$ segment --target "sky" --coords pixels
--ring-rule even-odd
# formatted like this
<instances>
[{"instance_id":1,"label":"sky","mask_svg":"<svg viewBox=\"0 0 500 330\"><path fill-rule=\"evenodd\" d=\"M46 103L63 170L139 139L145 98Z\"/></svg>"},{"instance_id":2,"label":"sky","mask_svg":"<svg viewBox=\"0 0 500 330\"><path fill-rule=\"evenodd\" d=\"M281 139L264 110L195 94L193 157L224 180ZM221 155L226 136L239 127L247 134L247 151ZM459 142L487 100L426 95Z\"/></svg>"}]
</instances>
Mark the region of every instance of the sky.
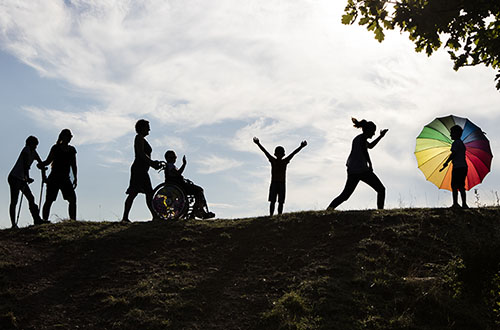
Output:
<instances>
[{"instance_id":1,"label":"sky","mask_svg":"<svg viewBox=\"0 0 500 330\"><path fill-rule=\"evenodd\" d=\"M470 119L488 135L494 156L499 154L500 94L494 87L494 70L484 67L470 67L454 71L446 50L441 50L430 57L416 52L407 35L396 31L387 32L385 41L379 44L364 27L341 25L345 1L323 0L218 0L214 1L180 0L112 1L0 0L0 77L1 145L0 176L6 178L0 190L0 228L10 228L8 175L29 135L36 135L40 141L38 152L44 160L62 128L71 128L78 164L78 220L117 221L121 219L133 156L134 123L143 117L151 122L151 131L147 139L153 148L152 159L163 159L164 151L172 149L188 162L184 175L204 188L209 205L219 218L228 219L268 215L267 193L270 179L270 164L251 139L256 135L271 154L277 145L282 145L288 155L305 139L309 145L296 155L288 167L285 212L323 209L342 191L346 178L346 162L353 138L361 132L352 127L351 117L374 121L378 128L388 128L389 132L370 153L375 172L387 188L386 207L445 207L451 205L451 192L438 189L418 170L414 154L415 139L424 126L435 118L452 114ZM500 177L496 172L498 158L493 158L492 171L468 196L470 206L497 204ZM351 198L340 206L340 210L371 209L376 207L376 193L361 182ZM136 222L151 219L142 195L138 195L129 217ZM67 204L60 195L52 207L50 220L54 222L67 218ZM31 187L38 203L41 186L39 172L34 165L30 174L35 180ZM25 202L21 212L19 226L29 226L32 222ZM150 170L153 185L161 183L162 175Z\"/></svg>"}]
</instances>

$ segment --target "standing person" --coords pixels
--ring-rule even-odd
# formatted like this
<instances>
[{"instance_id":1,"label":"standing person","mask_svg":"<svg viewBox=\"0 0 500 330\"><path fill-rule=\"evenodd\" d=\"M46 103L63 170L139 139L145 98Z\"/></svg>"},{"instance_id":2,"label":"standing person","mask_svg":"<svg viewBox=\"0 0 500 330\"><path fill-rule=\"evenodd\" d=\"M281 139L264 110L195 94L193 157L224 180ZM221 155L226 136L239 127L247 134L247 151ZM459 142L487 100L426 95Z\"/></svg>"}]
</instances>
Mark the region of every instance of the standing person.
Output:
<instances>
[{"instance_id":1,"label":"standing person","mask_svg":"<svg viewBox=\"0 0 500 330\"><path fill-rule=\"evenodd\" d=\"M286 187L286 173L287 165L295 155L307 145L306 140L302 141L299 147L293 151L290 155L285 158L285 150L282 146L278 146L275 148L274 157L261 145L258 138L254 136L253 140L266 156L271 164L271 181L269 191L269 197L270 207L269 212L272 217L274 213L276 200L278 200L278 214L282 214L285 199Z\"/></svg>"},{"instance_id":2,"label":"standing person","mask_svg":"<svg viewBox=\"0 0 500 330\"><path fill-rule=\"evenodd\" d=\"M59 135L56 144L52 146L47 159L38 165L40 168L51 165L51 171L47 179L46 199L42 211L43 219L48 220L50 213L51 206L56 199L59 191L60 190L64 199L69 203L68 207L69 219L76 220L77 207L75 190L77 186L77 176L76 147L69 145L73 135L69 129L63 129ZM71 169L73 176L73 182L71 182L70 173Z\"/></svg>"},{"instance_id":3,"label":"standing person","mask_svg":"<svg viewBox=\"0 0 500 330\"><path fill-rule=\"evenodd\" d=\"M29 175L30 167L35 159L39 164L41 160L36 150L39 142L37 138L33 136L29 136L25 142L25 146L22 150L14 166L8 176L8 181L10 189L10 203L9 212L12 228L18 228L16 221L16 207L20 192L25 195L29 205L29 209L35 225L44 223L40 217L39 212L39 207L35 204L35 199L28 185L34 181Z\"/></svg>"},{"instance_id":4,"label":"standing person","mask_svg":"<svg viewBox=\"0 0 500 330\"><path fill-rule=\"evenodd\" d=\"M465 181L468 170L466 159L466 148L461 138L463 130L460 126L456 125L450 128L450 133L451 139L454 140L451 147L451 154L443 164L443 167L439 171L443 171L448 165L451 160L453 166L452 173L451 183L453 203L452 208L460 208L458 201L458 192L460 192L463 208L468 208L466 201Z\"/></svg>"},{"instance_id":5,"label":"standing person","mask_svg":"<svg viewBox=\"0 0 500 330\"><path fill-rule=\"evenodd\" d=\"M351 152L347 161L347 180L344 189L341 194L332 201L327 209L334 209L349 198L352 194L360 181L364 182L374 189L377 193L377 205L378 209L384 209L385 193L385 187L373 171L372 163L369 155L368 150L376 146L381 139L387 133L388 129L384 129L380 131L380 135L371 142L366 141L373 137L376 131L376 126L373 122L364 120L359 121L355 118L351 118L355 128L362 128L362 134L360 134L353 139Z\"/></svg>"},{"instance_id":6,"label":"standing person","mask_svg":"<svg viewBox=\"0 0 500 330\"><path fill-rule=\"evenodd\" d=\"M156 218L154 211L150 202L153 196L153 190L150 178L148 172L150 167L159 168L159 162L151 159L152 148L145 138L150 133L150 125L148 121L143 119L141 119L136 122L135 129L137 134L134 141L134 152L135 156L134 161L131 167L130 183L126 193L128 195L125 201L123 217L122 218L122 222L130 222L129 215L133 202L139 193L144 193L146 196L146 203L154 221Z\"/></svg>"}]
</instances>

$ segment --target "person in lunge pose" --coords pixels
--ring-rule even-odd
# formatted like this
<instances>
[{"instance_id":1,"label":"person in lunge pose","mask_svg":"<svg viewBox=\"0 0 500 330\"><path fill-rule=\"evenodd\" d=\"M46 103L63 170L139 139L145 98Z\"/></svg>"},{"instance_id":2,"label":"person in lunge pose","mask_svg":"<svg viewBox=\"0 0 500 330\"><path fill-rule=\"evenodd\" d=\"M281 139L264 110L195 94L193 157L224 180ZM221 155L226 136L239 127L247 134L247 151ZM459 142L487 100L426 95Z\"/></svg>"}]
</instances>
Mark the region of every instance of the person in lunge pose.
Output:
<instances>
[{"instance_id":1,"label":"person in lunge pose","mask_svg":"<svg viewBox=\"0 0 500 330\"><path fill-rule=\"evenodd\" d=\"M453 203L452 208L460 208L458 201L458 192L460 192L463 208L468 208L466 201L465 180L467 176L468 168L466 160L466 148L461 138L463 130L460 126L456 125L450 128L450 133L451 139L454 140L451 147L451 154L443 164L443 166L440 170L441 173L448 165L451 160L453 166L452 173L451 183Z\"/></svg>"},{"instance_id":2,"label":"person in lunge pose","mask_svg":"<svg viewBox=\"0 0 500 330\"><path fill-rule=\"evenodd\" d=\"M69 129L63 129L59 135L56 144L53 145L46 160L38 164L39 169L51 165L51 170L47 180L46 200L42 210L43 220L48 221L52 204L57 198L59 190L61 191L64 199L69 203L68 208L69 218L76 221L77 207L77 200L75 190L77 186L77 174L76 147L69 145L73 135ZM73 181L71 181L70 174L70 169L73 175Z\"/></svg>"},{"instance_id":3,"label":"person in lunge pose","mask_svg":"<svg viewBox=\"0 0 500 330\"><path fill-rule=\"evenodd\" d=\"M374 135L376 131L376 126L373 122L364 120L359 121L355 118L351 118L355 128L362 128L362 133L355 137L352 143L352 149L347 161L347 180L344 189L341 194L332 201L327 209L334 209L351 196L359 182L362 181L372 187L377 193L377 205L378 209L384 209L385 193L385 187L373 171L372 163L369 155L368 150L376 146L379 141L383 138L389 129L382 129L379 136L375 140L368 142Z\"/></svg>"},{"instance_id":4,"label":"person in lunge pose","mask_svg":"<svg viewBox=\"0 0 500 330\"><path fill-rule=\"evenodd\" d=\"M203 219L215 218L215 213L208 211L208 205L205 198L203 188L194 184L192 181L185 179L182 175L187 163L185 155L183 156L181 168L177 168L175 164L177 157L173 150L168 150L164 155L166 163L164 170L165 174L165 182L169 182L177 184L185 191L185 193L194 195L195 201L193 207L194 216Z\"/></svg>"},{"instance_id":5,"label":"person in lunge pose","mask_svg":"<svg viewBox=\"0 0 500 330\"><path fill-rule=\"evenodd\" d=\"M266 156L271 164L271 181L269 191L269 199L270 205L269 212L271 217L274 213L276 200L278 200L278 214L282 214L285 200L286 186L286 173L287 165L295 155L307 145L307 141L302 141L299 147L286 157L285 157L285 149L281 146L276 146L274 153L275 157L272 156L261 144L258 138L254 136L253 140Z\"/></svg>"},{"instance_id":6,"label":"person in lunge pose","mask_svg":"<svg viewBox=\"0 0 500 330\"><path fill-rule=\"evenodd\" d=\"M122 222L130 222L129 215L133 202L139 193L142 193L146 195L146 203L154 221L156 218L155 213L150 202L153 196L153 190L151 180L148 172L151 167L158 169L160 165L159 162L151 159L152 148L145 138L150 133L150 125L148 121L144 119L141 119L137 121L135 126L136 134L134 142L134 152L135 156L134 161L131 167L130 182L126 194L128 195L125 201L123 217L122 218Z\"/></svg>"},{"instance_id":7,"label":"person in lunge pose","mask_svg":"<svg viewBox=\"0 0 500 330\"><path fill-rule=\"evenodd\" d=\"M8 176L8 181L10 189L10 201L9 212L12 228L18 228L16 218L16 207L19 197L19 191L25 196L29 205L29 209L35 225L44 223L40 217L39 212L39 207L35 204L35 199L28 185L34 181L29 175L30 167L35 159L39 164L41 160L36 150L39 142L37 138L33 136L29 136L25 142L25 146L22 150L14 166Z\"/></svg>"}]
</instances>

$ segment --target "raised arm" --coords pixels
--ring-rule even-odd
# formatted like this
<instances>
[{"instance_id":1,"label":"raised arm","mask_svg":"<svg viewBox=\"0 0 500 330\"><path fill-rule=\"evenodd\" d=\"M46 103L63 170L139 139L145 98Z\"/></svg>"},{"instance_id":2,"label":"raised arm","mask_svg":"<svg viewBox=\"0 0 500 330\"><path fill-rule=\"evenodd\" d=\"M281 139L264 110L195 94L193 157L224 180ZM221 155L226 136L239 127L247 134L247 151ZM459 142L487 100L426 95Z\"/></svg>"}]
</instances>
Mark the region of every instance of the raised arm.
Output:
<instances>
[{"instance_id":1,"label":"raised arm","mask_svg":"<svg viewBox=\"0 0 500 330\"><path fill-rule=\"evenodd\" d=\"M258 138L254 136L253 141L259 147L269 160L273 159L273 157L269 153L261 144Z\"/></svg>"},{"instance_id":2,"label":"raised arm","mask_svg":"<svg viewBox=\"0 0 500 330\"><path fill-rule=\"evenodd\" d=\"M371 142L367 143L367 147L370 149L374 148L378 143L386 134L388 131L388 129L384 129L380 131L380 135L374 140Z\"/></svg>"},{"instance_id":3,"label":"raised arm","mask_svg":"<svg viewBox=\"0 0 500 330\"><path fill-rule=\"evenodd\" d=\"M307 140L306 142L305 140L301 142L300 146L295 149L292 153L285 158L285 159L289 161L300 151L306 146L307 146Z\"/></svg>"},{"instance_id":4,"label":"raised arm","mask_svg":"<svg viewBox=\"0 0 500 330\"><path fill-rule=\"evenodd\" d=\"M184 171L187 164L186 158L185 154L182 159L182 164L180 168L179 167L178 172L181 176L183 172Z\"/></svg>"}]
</instances>

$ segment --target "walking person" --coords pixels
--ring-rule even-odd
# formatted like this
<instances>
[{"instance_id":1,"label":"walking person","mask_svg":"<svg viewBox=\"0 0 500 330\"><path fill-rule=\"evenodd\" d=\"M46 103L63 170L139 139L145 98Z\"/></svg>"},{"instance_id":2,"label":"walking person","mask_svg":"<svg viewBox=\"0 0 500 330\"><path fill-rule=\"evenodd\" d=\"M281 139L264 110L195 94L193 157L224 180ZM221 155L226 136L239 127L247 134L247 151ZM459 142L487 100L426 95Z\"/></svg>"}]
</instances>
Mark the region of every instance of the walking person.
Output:
<instances>
[{"instance_id":1,"label":"walking person","mask_svg":"<svg viewBox=\"0 0 500 330\"><path fill-rule=\"evenodd\" d=\"M57 198L59 191L61 191L63 197L68 203L68 212L70 220L76 220L77 206L77 202L75 190L77 186L77 173L76 148L69 144L73 136L69 129L63 129L59 135L56 144L53 145L46 160L37 165L41 168L51 165L51 170L47 180L46 199L42 211L43 220L48 220L50 214L50 210L53 203ZM71 181L70 175L72 171L73 181Z\"/></svg>"},{"instance_id":2,"label":"walking person","mask_svg":"<svg viewBox=\"0 0 500 330\"><path fill-rule=\"evenodd\" d=\"M275 148L274 157L262 146L258 138L254 136L253 140L266 156L271 164L271 182L270 184L268 201L270 202L270 206L269 210L270 216L273 216L275 208L276 201L278 201L278 214L282 214L285 200L286 188L286 173L287 165L295 155L307 145L307 141L302 141L299 147L294 150L291 154L285 157L285 150L282 146L278 146Z\"/></svg>"},{"instance_id":3,"label":"walking person","mask_svg":"<svg viewBox=\"0 0 500 330\"><path fill-rule=\"evenodd\" d=\"M159 162L151 159L152 148L145 138L150 133L150 125L148 121L140 118L135 125L136 134L134 142L134 152L135 156L133 164L131 166L130 182L126 194L128 195L125 201L123 217L122 218L122 222L130 222L129 215L133 202L139 193L142 193L146 195L146 204L151 213L153 221L156 219L155 213L152 207L151 202L153 195L153 189L150 177L148 172L150 167L157 169L159 168Z\"/></svg>"},{"instance_id":4,"label":"walking person","mask_svg":"<svg viewBox=\"0 0 500 330\"><path fill-rule=\"evenodd\" d=\"M344 189L341 194L332 201L327 209L334 209L349 198L352 194L360 181L364 182L374 189L377 193L377 209L384 209L385 193L385 187L373 171L372 163L367 149L373 149L385 135L389 129L382 129L379 136L375 140L368 142L375 134L376 130L376 126L373 122L364 120L359 121L355 118L351 118L355 128L361 128L363 132L353 139L351 152L347 161L347 180Z\"/></svg>"},{"instance_id":5,"label":"walking person","mask_svg":"<svg viewBox=\"0 0 500 330\"><path fill-rule=\"evenodd\" d=\"M465 179L467 178L468 166L466 160L466 148L461 138L463 131L461 126L456 125L450 128L450 135L452 140L454 140L451 147L451 153L444 163L442 167L439 171L443 171L448 165L451 160L453 166L452 173L451 183L453 204L451 208L459 208L461 207L458 203L458 191L460 194L462 203L462 208L468 208L466 201Z\"/></svg>"},{"instance_id":6,"label":"walking person","mask_svg":"<svg viewBox=\"0 0 500 330\"><path fill-rule=\"evenodd\" d=\"M10 199L9 212L12 228L17 228L16 209L20 191L25 196L28 202L30 212L35 225L44 223L40 217L39 212L39 207L35 204L35 199L28 185L35 181L29 176L30 167L35 159L39 164L41 160L36 150L39 143L38 139L33 136L29 136L25 142L25 146L22 150L14 166L8 176L8 182L10 190Z\"/></svg>"}]
</instances>

